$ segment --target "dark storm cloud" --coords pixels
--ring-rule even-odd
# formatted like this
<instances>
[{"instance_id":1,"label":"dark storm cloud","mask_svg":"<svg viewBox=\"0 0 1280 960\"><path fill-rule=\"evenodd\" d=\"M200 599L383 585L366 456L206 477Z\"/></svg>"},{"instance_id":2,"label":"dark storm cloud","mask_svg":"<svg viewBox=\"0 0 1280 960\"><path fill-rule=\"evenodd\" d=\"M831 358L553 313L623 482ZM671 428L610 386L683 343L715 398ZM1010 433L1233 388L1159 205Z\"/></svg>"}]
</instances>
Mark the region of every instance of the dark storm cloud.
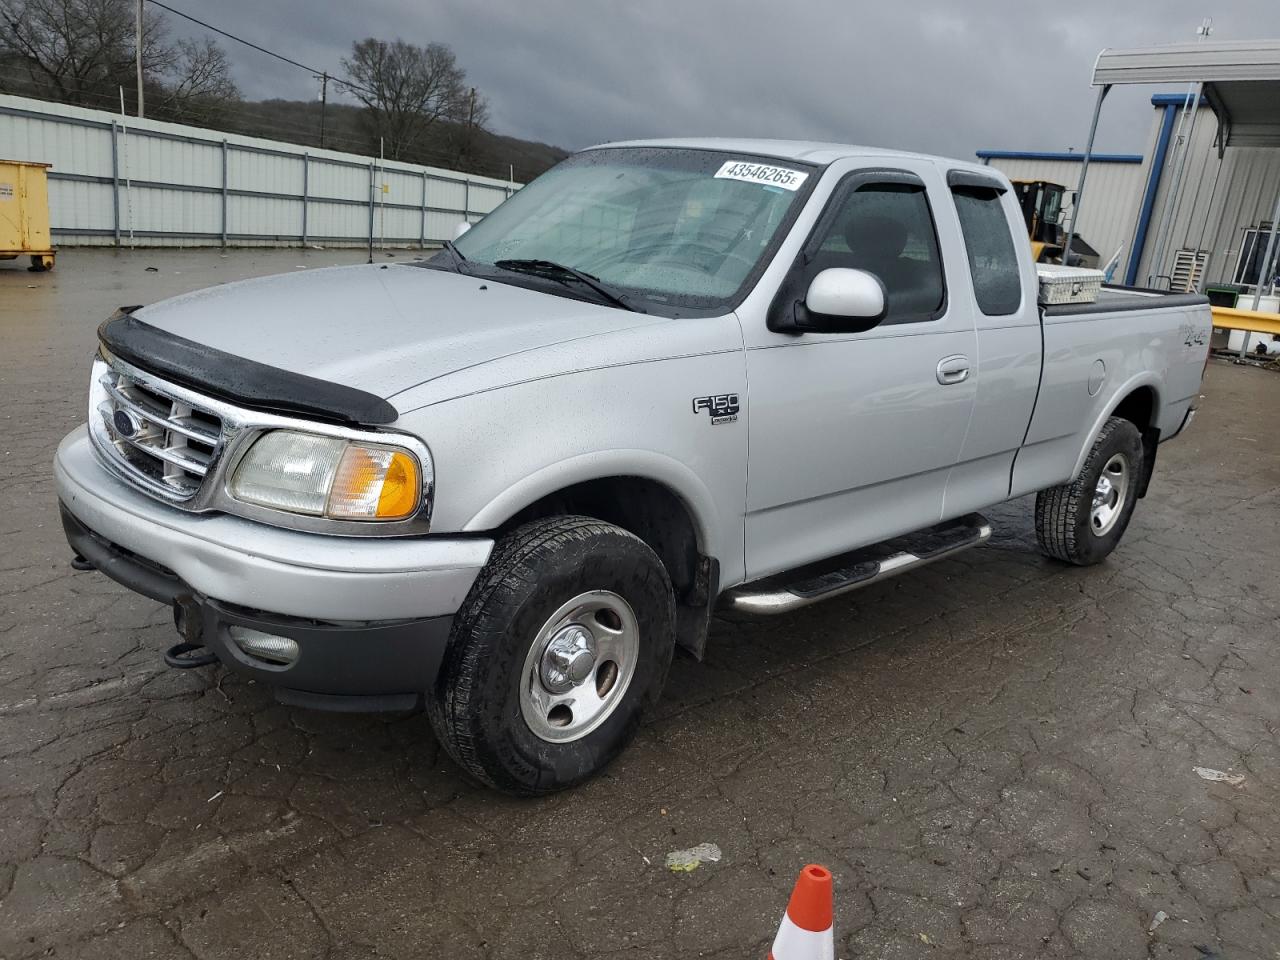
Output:
<instances>
[{"instance_id":1,"label":"dark storm cloud","mask_svg":"<svg viewBox=\"0 0 1280 960\"><path fill-rule=\"evenodd\" d=\"M372 0L358 4L309 0L224 0L203 6L203 17L303 62L336 72L352 40L367 35L452 44L471 81L489 97L495 131L574 148L612 139L677 135L742 135L834 140L968 156L977 148L1055 149L1082 148L1094 98L1088 79L1097 53L1103 46L1132 46L1191 40L1203 15L1215 16L1215 40L1280 35L1280 5L1273 0L1080 0L1070 3L922 0L764 2L760 0L528 0L522 3L493 0ZM1108 101L1098 149L1136 152L1146 148L1152 87L1117 89ZM228 44L241 88L251 97L314 97L318 85L305 74Z\"/></svg>"}]
</instances>

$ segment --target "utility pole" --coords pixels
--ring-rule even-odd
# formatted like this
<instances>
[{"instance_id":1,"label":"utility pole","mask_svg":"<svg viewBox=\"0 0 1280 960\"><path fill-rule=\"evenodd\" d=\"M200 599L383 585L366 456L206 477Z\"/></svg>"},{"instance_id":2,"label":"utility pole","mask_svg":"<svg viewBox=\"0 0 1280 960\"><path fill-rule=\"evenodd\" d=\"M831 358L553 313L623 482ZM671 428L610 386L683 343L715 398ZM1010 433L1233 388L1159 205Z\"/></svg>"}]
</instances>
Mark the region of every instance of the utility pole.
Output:
<instances>
[{"instance_id":1,"label":"utility pole","mask_svg":"<svg viewBox=\"0 0 1280 960\"><path fill-rule=\"evenodd\" d=\"M463 140L465 146L469 151L474 133L474 123L476 100L476 87L471 87L469 93L468 117Z\"/></svg>"},{"instance_id":2,"label":"utility pole","mask_svg":"<svg viewBox=\"0 0 1280 960\"><path fill-rule=\"evenodd\" d=\"M144 118L143 65L142 61L143 53L143 11L145 0L137 0L136 15L135 57L136 61L137 99L137 118Z\"/></svg>"},{"instance_id":3,"label":"utility pole","mask_svg":"<svg viewBox=\"0 0 1280 960\"><path fill-rule=\"evenodd\" d=\"M326 124L327 90L328 77L327 72L322 73L321 102L320 147L324 147Z\"/></svg>"}]
</instances>

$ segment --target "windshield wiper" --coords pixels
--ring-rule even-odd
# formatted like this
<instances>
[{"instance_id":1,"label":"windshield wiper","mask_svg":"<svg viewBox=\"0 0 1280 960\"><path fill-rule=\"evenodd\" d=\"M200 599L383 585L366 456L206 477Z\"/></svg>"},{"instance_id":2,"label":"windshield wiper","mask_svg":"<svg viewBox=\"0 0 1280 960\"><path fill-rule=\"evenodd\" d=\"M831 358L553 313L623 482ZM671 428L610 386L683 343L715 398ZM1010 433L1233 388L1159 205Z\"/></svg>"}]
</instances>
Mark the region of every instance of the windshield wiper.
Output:
<instances>
[{"instance_id":1,"label":"windshield wiper","mask_svg":"<svg viewBox=\"0 0 1280 960\"><path fill-rule=\"evenodd\" d=\"M456 272L464 274L469 273L468 269L465 265L468 259L459 251L451 240L446 239L441 241L443 249L451 255Z\"/></svg>"},{"instance_id":2,"label":"windshield wiper","mask_svg":"<svg viewBox=\"0 0 1280 960\"><path fill-rule=\"evenodd\" d=\"M620 293L599 278L570 266L543 259L503 259L495 262L494 266L508 271L544 277L564 283L575 281L589 288L613 305L628 311L646 313L643 309L630 303L627 295Z\"/></svg>"}]
</instances>

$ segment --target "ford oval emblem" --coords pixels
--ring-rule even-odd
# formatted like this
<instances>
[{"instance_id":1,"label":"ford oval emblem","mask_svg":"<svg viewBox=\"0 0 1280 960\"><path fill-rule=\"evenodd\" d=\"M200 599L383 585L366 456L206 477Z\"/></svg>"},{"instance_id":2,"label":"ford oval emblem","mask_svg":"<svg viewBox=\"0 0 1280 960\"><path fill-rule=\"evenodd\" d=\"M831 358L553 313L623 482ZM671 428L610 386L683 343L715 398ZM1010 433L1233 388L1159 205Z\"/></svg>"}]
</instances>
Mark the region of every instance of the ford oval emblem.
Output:
<instances>
[{"instance_id":1,"label":"ford oval emblem","mask_svg":"<svg viewBox=\"0 0 1280 960\"><path fill-rule=\"evenodd\" d=\"M115 429L118 434L127 438L131 438L138 432L139 424L131 413L123 409L118 409L113 413L112 421Z\"/></svg>"}]
</instances>

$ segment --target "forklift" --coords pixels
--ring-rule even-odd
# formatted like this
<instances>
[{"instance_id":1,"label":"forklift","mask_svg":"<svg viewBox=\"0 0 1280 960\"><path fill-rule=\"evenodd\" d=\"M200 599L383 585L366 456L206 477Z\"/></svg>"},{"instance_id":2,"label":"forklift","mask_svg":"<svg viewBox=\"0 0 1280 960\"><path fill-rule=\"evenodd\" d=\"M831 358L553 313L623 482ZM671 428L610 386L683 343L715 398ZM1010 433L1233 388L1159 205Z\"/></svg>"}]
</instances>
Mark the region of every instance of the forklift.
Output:
<instances>
[{"instance_id":1,"label":"forklift","mask_svg":"<svg viewBox=\"0 0 1280 960\"><path fill-rule=\"evenodd\" d=\"M1026 224L1035 262L1061 264L1065 233L1061 223L1063 216L1063 205L1066 189L1063 185L1043 180L1012 180L1012 186ZM1069 266L1097 268L1100 261L1099 253L1077 234L1073 237Z\"/></svg>"}]
</instances>

